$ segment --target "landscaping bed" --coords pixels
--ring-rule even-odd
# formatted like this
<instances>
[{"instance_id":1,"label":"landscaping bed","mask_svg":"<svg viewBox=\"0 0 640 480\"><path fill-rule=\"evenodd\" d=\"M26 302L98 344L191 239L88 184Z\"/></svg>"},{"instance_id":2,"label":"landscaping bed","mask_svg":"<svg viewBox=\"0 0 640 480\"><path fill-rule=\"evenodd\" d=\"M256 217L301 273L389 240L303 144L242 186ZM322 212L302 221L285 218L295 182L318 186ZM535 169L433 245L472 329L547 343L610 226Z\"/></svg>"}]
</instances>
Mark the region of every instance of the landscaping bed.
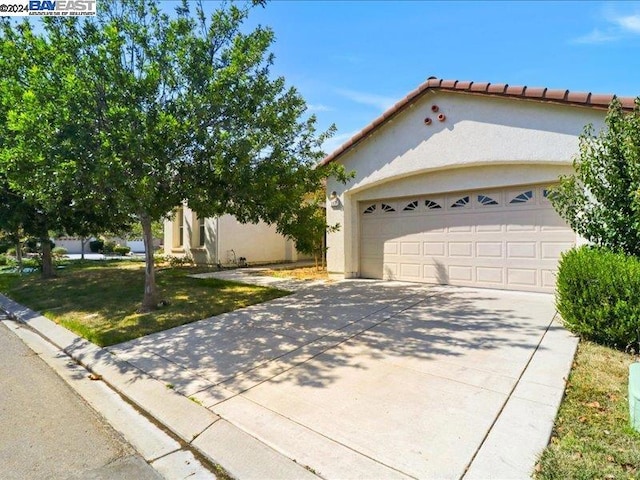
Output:
<instances>
[{"instance_id":1,"label":"landscaping bed","mask_svg":"<svg viewBox=\"0 0 640 480\"><path fill-rule=\"evenodd\" d=\"M307 267L286 268L278 269L267 269L256 272L255 275L264 275L282 278L292 278L298 280L328 280L328 276L326 268L317 268L314 266L309 266Z\"/></svg>"},{"instance_id":2,"label":"landscaping bed","mask_svg":"<svg viewBox=\"0 0 640 480\"><path fill-rule=\"evenodd\" d=\"M203 272L202 268L188 266L157 269L156 280L162 299L168 304L151 313L138 313L144 289L144 262L111 260L92 262L72 262L53 279L43 281L38 273L23 275L7 273L0 275L0 292L20 303L44 315L98 345L105 346L111 345L283 296L289 293L281 290L214 279L196 279L187 275Z\"/></svg>"}]
</instances>

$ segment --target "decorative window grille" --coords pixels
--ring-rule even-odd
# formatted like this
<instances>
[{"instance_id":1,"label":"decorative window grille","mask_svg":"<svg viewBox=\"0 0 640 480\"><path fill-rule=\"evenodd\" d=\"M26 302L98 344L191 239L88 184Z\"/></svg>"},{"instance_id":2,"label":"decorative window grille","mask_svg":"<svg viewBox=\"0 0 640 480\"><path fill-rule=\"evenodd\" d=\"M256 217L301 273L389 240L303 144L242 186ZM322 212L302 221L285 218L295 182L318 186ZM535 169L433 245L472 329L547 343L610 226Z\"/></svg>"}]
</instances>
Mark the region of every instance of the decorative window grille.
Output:
<instances>
[{"instance_id":1,"label":"decorative window grille","mask_svg":"<svg viewBox=\"0 0 640 480\"><path fill-rule=\"evenodd\" d=\"M451 205L451 208L455 208L464 207L468 205L470 200L469 196L466 196L459 199Z\"/></svg>"},{"instance_id":2,"label":"decorative window grille","mask_svg":"<svg viewBox=\"0 0 640 480\"><path fill-rule=\"evenodd\" d=\"M526 203L533 198L533 192L530 190L522 193L513 198L510 202L510 204L519 204Z\"/></svg>"}]
</instances>

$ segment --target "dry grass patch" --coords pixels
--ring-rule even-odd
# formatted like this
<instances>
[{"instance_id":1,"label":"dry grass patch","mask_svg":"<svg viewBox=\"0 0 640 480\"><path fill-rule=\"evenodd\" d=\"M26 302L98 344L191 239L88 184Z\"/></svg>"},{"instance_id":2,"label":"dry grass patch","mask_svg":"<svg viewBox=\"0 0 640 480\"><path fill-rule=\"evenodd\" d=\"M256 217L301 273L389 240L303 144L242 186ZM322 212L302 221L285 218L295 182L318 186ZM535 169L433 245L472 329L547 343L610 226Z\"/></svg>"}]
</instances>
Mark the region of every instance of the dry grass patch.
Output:
<instances>
[{"instance_id":1,"label":"dry grass patch","mask_svg":"<svg viewBox=\"0 0 640 480\"><path fill-rule=\"evenodd\" d=\"M78 262L59 272L59 277L49 280L42 280L38 274L23 276L4 274L0 276L0 292L55 321L87 339L101 346L111 345L135 338L280 297L289 293L281 290L213 279L190 278L189 274L202 272L202 268L194 267L165 268L157 271L157 283L163 299L169 304L151 313L141 313L137 311L142 300L144 280L144 263L110 261L105 262Z\"/></svg>"},{"instance_id":2,"label":"dry grass patch","mask_svg":"<svg viewBox=\"0 0 640 480\"><path fill-rule=\"evenodd\" d=\"M630 355L583 340L579 345L565 395L556 420L550 444L543 453L535 475L536 479L640 479L640 434L631 428L629 420L628 401L628 367L635 359Z\"/></svg>"},{"instance_id":3,"label":"dry grass patch","mask_svg":"<svg viewBox=\"0 0 640 480\"><path fill-rule=\"evenodd\" d=\"M309 267L302 267L282 269L269 269L260 271L255 275L264 275L282 278L292 278L298 280L328 280L328 274L326 268L316 268L314 265Z\"/></svg>"}]
</instances>

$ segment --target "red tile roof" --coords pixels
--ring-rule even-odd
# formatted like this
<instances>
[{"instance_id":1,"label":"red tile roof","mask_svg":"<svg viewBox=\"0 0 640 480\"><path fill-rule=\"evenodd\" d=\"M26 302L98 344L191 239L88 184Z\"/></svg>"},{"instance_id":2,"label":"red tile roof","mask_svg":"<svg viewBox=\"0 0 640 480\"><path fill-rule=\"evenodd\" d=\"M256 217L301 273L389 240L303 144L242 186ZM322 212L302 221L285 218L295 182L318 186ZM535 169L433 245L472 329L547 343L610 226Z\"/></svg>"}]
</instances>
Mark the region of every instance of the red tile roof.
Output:
<instances>
[{"instance_id":1,"label":"red tile roof","mask_svg":"<svg viewBox=\"0 0 640 480\"><path fill-rule=\"evenodd\" d=\"M370 134L385 122L399 113L428 91L449 91L468 94L514 98L587 107L606 110L614 96L613 94L596 94L589 92L572 92L568 90L550 89L542 87L513 86L506 84L494 84L486 82L477 82L439 79L431 76L428 80L386 111L380 116L323 160L321 166L335 160ZM635 97L618 97L624 110L632 110L635 104Z\"/></svg>"}]
</instances>

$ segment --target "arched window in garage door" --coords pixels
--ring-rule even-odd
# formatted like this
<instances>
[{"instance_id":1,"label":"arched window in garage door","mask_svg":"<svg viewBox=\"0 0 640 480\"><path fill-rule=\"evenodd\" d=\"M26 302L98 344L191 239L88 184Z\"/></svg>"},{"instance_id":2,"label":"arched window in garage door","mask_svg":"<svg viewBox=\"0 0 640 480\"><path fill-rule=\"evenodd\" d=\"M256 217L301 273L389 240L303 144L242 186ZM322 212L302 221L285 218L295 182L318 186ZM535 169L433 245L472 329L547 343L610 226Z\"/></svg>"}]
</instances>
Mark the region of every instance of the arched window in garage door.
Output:
<instances>
[{"instance_id":1,"label":"arched window in garage door","mask_svg":"<svg viewBox=\"0 0 640 480\"><path fill-rule=\"evenodd\" d=\"M376 204L371 204L364 210L363 214L368 215L366 214L371 214L375 213L377 206L376 208Z\"/></svg>"}]
</instances>

